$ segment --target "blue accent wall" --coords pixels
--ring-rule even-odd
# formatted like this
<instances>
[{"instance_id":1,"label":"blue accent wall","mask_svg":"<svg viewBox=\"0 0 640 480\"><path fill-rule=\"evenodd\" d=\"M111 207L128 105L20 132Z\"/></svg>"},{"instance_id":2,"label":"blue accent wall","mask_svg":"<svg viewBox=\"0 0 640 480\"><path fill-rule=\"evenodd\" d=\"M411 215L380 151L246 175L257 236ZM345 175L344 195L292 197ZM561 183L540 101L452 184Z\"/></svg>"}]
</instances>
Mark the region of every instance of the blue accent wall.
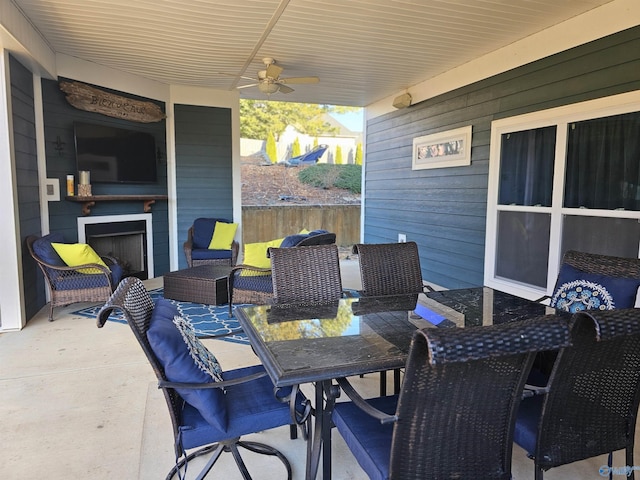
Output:
<instances>
[{"instance_id":1,"label":"blue accent wall","mask_svg":"<svg viewBox=\"0 0 640 480\"><path fill-rule=\"evenodd\" d=\"M176 149L176 180L178 239L180 246L186 241L188 229L197 217L224 218L233 221L232 151L231 109L188 105L174 105ZM179 269L187 266L185 257L182 253L179 257Z\"/></svg>"},{"instance_id":2,"label":"blue accent wall","mask_svg":"<svg viewBox=\"0 0 640 480\"><path fill-rule=\"evenodd\" d=\"M167 194L167 179L166 122L140 123L77 109L66 101L65 94L60 89L57 81L43 79L42 83L47 177L60 179L61 200L57 202L49 202L50 230L62 233L68 242L77 242L77 218L82 216L81 204L64 200L67 174L73 174L78 184L74 143L74 122L82 122L126 128L148 132L154 136L159 155L157 159L158 175L158 182L154 184L92 184L93 195L120 195ZM159 200L150 207L153 219L154 275L158 277L169 271L169 255L168 204L166 200ZM144 213L142 201L126 201L124 202L97 202L91 209L91 216L134 214ZM101 90L137 100L148 101L154 100L107 89L103 87L95 87ZM56 150L56 142L59 136L63 146L61 151ZM155 101L161 109L165 109L164 103Z\"/></svg>"},{"instance_id":3,"label":"blue accent wall","mask_svg":"<svg viewBox=\"0 0 640 480\"><path fill-rule=\"evenodd\" d=\"M34 260L30 257L24 241L28 235L41 233L41 223L35 125L33 78L31 72L11 55L9 61L15 167L18 199L18 210L20 237L22 245L23 293L25 301L25 308L26 318L29 319L34 315L46 304L45 289L45 282Z\"/></svg>"},{"instance_id":4,"label":"blue accent wall","mask_svg":"<svg viewBox=\"0 0 640 480\"><path fill-rule=\"evenodd\" d=\"M491 122L498 119L640 89L640 26L627 30L543 59L409 107L368 121L366 136L364 228L364 241L368 243L396 242L399 232L418 243L424 279L447 288L464 288L483 284L485 233ZM411 169L413 138L469 125L473 127L471 166L415 171Z\"/></svg>"}]
</instances>

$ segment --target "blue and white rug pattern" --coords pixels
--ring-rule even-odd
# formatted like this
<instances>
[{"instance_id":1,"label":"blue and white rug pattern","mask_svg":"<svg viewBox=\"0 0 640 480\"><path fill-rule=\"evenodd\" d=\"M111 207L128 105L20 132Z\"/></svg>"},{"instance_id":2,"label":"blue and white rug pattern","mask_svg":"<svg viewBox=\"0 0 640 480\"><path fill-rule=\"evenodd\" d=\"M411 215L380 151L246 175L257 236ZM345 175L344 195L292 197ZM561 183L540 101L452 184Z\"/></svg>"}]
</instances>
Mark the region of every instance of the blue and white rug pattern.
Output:
<instances>
[{"instance_id":1,"label":"blue and white rug pattern","mask_svg":"<svg viewBox=\"0 0 640 480\"><path fill-rule=\"evenodd\" d=\"M169 300L177 306L180 315L188 319L194 327L197 336L219 335L227 333L241 328L236 318L230 318L227 305L218 306L213 305L199 304ZM103 305L95 305L72 312L74 314L90 318L96 318L99 311ZM222 340L249 345L249 341L244 333L240 333L220 338ZM114 311L109 318L109 321L113 321L119 323L127 323L121 312ZM149 290L151 298L155 301L163 297L163 289ZM234 305L233 310L238 307L243 305Z\"/></svg>"}]
</instances>

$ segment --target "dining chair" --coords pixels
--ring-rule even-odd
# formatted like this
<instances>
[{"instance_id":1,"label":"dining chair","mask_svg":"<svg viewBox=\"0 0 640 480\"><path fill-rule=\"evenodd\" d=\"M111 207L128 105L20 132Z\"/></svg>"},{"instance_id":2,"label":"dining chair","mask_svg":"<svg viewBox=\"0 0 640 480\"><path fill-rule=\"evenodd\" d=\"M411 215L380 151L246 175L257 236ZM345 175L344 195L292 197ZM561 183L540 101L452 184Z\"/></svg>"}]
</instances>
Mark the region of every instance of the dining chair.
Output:
<instances>
[{"instance_id":1,"label":"dining chair","mask_svg":"<svg viewBox=\"0 0 640 480\"><path fill-rule=\"evenodd\" d=\"M262 443L241 440L240 436L292 424L293 416L300 425L307 420L309 407L305 397L295 388L275 389L263 366L258 365L223 371L213 355L196 336L188 321L181 318L175 305L167 299L159 299L155 305L141 281L133 276L122 281L111 297L98 313L98 327L103 327L113 312L122 313L150 363L165 397L172 423L176 463L167 476L167 480L177 475L183 479L189 461L203 455L212 454L197 478L204 478L224 452L231 452L243 478L249 480L251 476L239 452L240 447L255 453L276 457L283 463L289 480L293 477L291 467L286 457L277 449Z\"/></svg>"},{"instance_id":2,"label":"dining chair","mask_svg":"<svg viewBox=\"0 0 640 480\"><path fill-rule=\"evenodd\" d=\"M399 394L364 400L346 379L338 379L339 388L352 400L336 403L332 421L370 480L392 480L469 478L506 480L511 478L511 459L515 413L522 396L524 382L535 352L567 345L569 334L566 321L557 315L475 328L428 328L416 331L411 343L404 381Z\"/></svg>"},{"instance_id":3,"label":"dining chair","mask_svg":"<svg viewBox=\"0 0 640 480\"><path fill-rule=\"evenodd\" d=\"M403 242L405 243L354 244L353 253L358 255L362 288L358 293L361 297L374 296L410 294L417 294L426 291L423 281L417 244L413 242ZM394 393L398 394L400 387L401 370L396 368L393 372ZM384 395L387 390L387 372L380 372L380 395Z\"/></svg>"},{"instance_id":4,"label":"dining chair","mask_svg":"<svg viewBox=\"0 0 640 480\"><path fill-rule=\"evenodd\" d=\"M270 248L269 253L271 260L271 264L273 287L273 304L283 304L313 302L325 302L338 301L343 295L338 248L335 244L325 245L305 246L293 248Z\"/></svg>"},{"instance_id":5,"label":"dining chair","mask_svg":"<svg viewBox=\"0 0 640 480\"><path fill-rule=\"evenodd\" d=\"M358 255L362 285L360 296L396 295L401 294L421 293L426 290L422 278L422 274L417 244L413 242L405 242L403 243L357 244L353 245L353 253Z\"/></svg>"},{"instance_id":6,"label":"dining chair","mask_svg":"<svg viewBox=\"0 0 640 480\"><path fill-rule=\"evenodd\" d=\"M612 452L625 449L626 468L633 468L634 437L640 393L640 309L616 309L607 311L596 310L577 313L570 318L571 345L560 350L546 387L534 390L535 395L523 400L518 411L514 439L534 461L535 480L543 480L543 472L551 468L608 453L608 467L599 474L612 476ZM633 469L626 473L633 479Z\"/></svg>"}]
</instances>

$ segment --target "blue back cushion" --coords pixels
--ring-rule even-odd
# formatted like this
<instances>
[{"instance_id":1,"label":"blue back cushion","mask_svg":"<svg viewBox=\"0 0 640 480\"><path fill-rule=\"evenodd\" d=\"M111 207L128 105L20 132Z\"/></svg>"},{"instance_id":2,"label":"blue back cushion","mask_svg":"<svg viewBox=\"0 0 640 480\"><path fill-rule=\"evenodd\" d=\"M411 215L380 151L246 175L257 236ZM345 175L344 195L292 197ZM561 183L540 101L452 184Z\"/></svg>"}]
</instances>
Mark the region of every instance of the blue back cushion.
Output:
<instances>
[{"instance_id":1,"label":"blue back cushion","mask_svg":"<svg viewBox=\"0 0 640 480\"><path fill-rule=\"evenodd\" d=\"M229 220L220 218L197 218L193 224L193 249L207 249L211 241L213 234L216 222L231 223Z\"/></svg>"},{"instance_id":2,"label":"blue back cushion","mask_svg":"<svg viewBox=\"0 0 640 480\"><path fill-rule=\"evenodd\" d=\"M159 299L153 311L147 337L152 349L165 370L165 374L168 380L174 382L197 383L209 383L213 381L210 375L201 370L192 357L186 344L180 332L173 322L173 318L179 314L176 305L165 299ZM222 431L226 431L228 419L224 392L216 387L208 389L175 389L184 400L197 409L204 419L209 423Z\"/></svg>"},{"instance_id":3,"label":"blue back cushion","mask_svg":"<svg viewBox=\"0 0 640 480\"><path fill-rule=\"evenodd\" d=\"M634 307L637 292L640 285L640 279L611 277L604 275L583 272L569 265L564 264L561 268L556 285L556 289L551 300L551 307L570 312L595 309L606 310L617 308L630 308Z\"/></svg>"},{"instance_id":4,"label":"blue back cushion","mask_svg":"<svg viewBox=\"0 0 640 480\"><path fill-rule=\"evenodd\" d=\"M295 246L303 240L307 239L309 237L327 233L330 233L326 230L319 229L321 230L314 230L306 234L296 234L285 237L280 246L282 248L287 247L291 247Z\"/></svg>"},{"instance_id":5,"label":"blue back cushion","mask_svg":"<svg viewBox=\"0 0 640 480\"><path fill-rule=\"evenodd\" d=\"M32 246L34 253L44 262L54 266L67 266L52 246L51 243L65 243L62 234L54 232L35 240Z\"/></svg>"}]
</instances>

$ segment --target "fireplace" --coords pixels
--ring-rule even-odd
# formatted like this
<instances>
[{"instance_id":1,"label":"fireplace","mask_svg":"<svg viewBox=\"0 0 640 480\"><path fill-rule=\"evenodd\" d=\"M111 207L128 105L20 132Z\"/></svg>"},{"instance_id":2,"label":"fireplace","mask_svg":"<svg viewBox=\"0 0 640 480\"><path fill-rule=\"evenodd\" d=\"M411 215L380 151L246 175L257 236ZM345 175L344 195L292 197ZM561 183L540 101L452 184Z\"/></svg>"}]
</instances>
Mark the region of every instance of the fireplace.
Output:
<instances>
[{"instance_id":1,"label":"fireplace","mask_svg":"<svg viewBox=\"0 0 640 480\"><path fill-rule=\"evenodd\" d=\"M88 244L100 255L106 255L114 257L123 268L125 276L134 276L143 279L153 278L153 250L151 214L142 214L138 215L123 215L88 217L78 218L78 242Z\"/></svg>"}]
</instances>

